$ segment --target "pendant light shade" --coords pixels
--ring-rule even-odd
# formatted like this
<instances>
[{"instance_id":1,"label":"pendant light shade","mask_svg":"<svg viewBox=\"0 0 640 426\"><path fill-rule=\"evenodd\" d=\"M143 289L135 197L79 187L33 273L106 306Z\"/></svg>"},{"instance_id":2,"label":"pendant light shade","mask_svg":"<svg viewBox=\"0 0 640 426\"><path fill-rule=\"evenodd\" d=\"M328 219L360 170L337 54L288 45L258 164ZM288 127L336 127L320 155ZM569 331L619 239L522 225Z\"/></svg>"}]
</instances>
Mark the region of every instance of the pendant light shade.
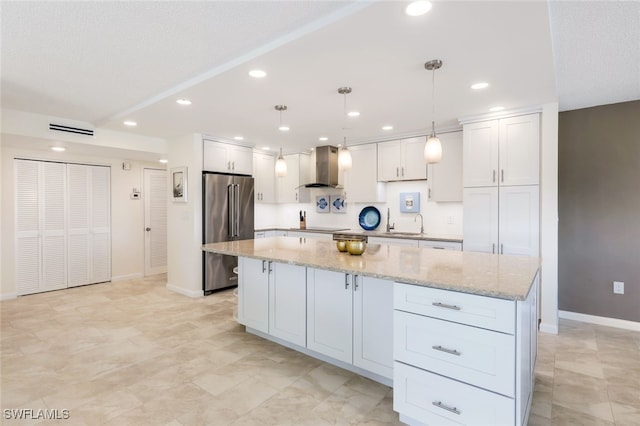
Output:
<instances>
[{"instance_id":1,"label":"pendant light shade","mask_svg":"<svg viewBox=\"0 0 640 426\"><path fill-rule=\"evenodd\" d=\"M435 70L436 70L442 67L442 61L435 59L425 63L425 69L433 71L432 76L432 131L427 140L424 151L424 159L429 164L435 164L441 161L442 157L442 147L440 139L437 136L435 130Z\"/></svg>"},{"instance_id":2,"label":"pendant light shade","mask_svg":"<svg viewBox=\"0 0 640 426\"><path fill-rule=\"evenodd\" d=\"M275 164L275 175L278 177L282 177L286 176L287 172L287 165L282 153L282 148L280 148L280 152Z\"/></svg>"},{"instance_id":3,"label":"pendant light shade","mask_svg":"<svg viewBox=\"0 0 640 426\"><path fill-rule=\"evenodd\" d=\"M346 138L345 136L343 144L339 151L338 156L338 163L339 169L343 170L347 170L351 169L352 165L352 159L351 154L347 147L346 142Z\"/></svg>"}]
</instances>

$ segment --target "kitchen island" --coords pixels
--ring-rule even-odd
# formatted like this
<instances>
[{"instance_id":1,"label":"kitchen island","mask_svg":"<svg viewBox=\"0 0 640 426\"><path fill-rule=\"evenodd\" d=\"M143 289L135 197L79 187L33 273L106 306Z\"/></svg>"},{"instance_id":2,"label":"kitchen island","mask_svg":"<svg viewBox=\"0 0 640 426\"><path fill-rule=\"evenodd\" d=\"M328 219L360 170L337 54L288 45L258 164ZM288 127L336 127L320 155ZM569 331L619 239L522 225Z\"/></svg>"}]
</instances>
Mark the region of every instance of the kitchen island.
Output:
<instances>
[{"instance_id":1,"label":"kitchen island","mask_svg":"<svg viewBox=\"0 0 640 426\"><path fill-rule=\"evenodd\" d=\"M471 424L526 424L533 390L533 373L537 351L537 302L539 262L537 258L439 250L370 243L362 257L338 252L333 241L286 237L207 244L203 250L239 257L238 321L247 327L247 331L379 381L394 386L394 408L405 422L412 424L444 423Z\"/></svg>"}]
</instances>

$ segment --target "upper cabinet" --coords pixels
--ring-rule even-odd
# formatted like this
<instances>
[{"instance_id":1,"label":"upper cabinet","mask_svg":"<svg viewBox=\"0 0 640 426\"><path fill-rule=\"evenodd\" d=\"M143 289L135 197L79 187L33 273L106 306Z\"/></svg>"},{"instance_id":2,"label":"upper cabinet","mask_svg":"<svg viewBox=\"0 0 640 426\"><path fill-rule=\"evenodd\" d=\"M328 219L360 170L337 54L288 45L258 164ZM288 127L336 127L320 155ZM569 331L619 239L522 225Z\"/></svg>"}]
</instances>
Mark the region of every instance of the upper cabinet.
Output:
<instances>
[{"instance_id":1,"label":"upper cabinet","mask_svg":"<svg viewBox=\"0 0 640 426\"><path fill-rule=\"evenodd\" d=\"M440 163L428 165L428 197L430 201L441 202L462 202L463 197L462 170L463 144L463 136L461 131L456 132L438 134L442 146L443 155Z\"/></svg>"},{"instance_id":2,"label":"upper cabinet","mask_svg":"<svg viewBox=\"0 0 640 426\"><path fill-rule=\"evenodd\" d=\"M248 147L224 143L208 140L203 140L203 171L209 171L249 175L253 175L253 154L252 149Z\"/></svg>"},{"instance_id":3,"label":"upper cabinet","mask_svg":"<svg viewBox=\"0 0 640 426\"><path fill-rule=\"evenodd\" d=\"M352 169L343 172L343 183L345 190L345 199L350 203L359 202L365 203L376 202L385 202L385 183L378 182L376 165L377 157L377 144L365 144L348 147L352 157Z\"/></svg>"},{"instance_id":4,"label":"upper cabinet","mask_svg":"<svg viewBox=\"0 0 640 426\"><path fill-rule=\"evenodd\" d=\"M539 185L539 141L540 135L538 114L525 115L484 122L468 124L464 126L464 137L463 160L464 168L463 187L471 187L527 185Z\"/></svg>"},{"instance_id":5,"label":"upper cabinet","mask_svg":"<svg viewBox=\"0 0 640 426\"><path fill-rule=\"evenodd\" d=\"M276 177L276 195L278 203L287 203L310 202L310 193L309 189L300 186L311 182L310 173L310 159L308 154L290 154L284 156L287 166L287 174L283 177Z\"/></svg>"},{"instance_id":6,"label":"upper cabinet","mask_svg":"<svg viewBox=\"0 0 640 426\"><path fill-rule=\"evenodd\" d=\"M254 160L254 167L255 189L254 194L256 203L273 203L276 201L275 180L275 156L257 152L253 154Z\"/></svg>"},{"instance_id":7,"label":"upper cabinet","mask_svg":"<svg viewBox=\"0 0 640 426\"><path fill-rule=\"evenodd\" d=\"M378 181L427 180L427 167L424 158L424 149L426 142L426 137L422 136L398 140L378 143L378 169L377 173Z\"/></svg>"}]
</instances>

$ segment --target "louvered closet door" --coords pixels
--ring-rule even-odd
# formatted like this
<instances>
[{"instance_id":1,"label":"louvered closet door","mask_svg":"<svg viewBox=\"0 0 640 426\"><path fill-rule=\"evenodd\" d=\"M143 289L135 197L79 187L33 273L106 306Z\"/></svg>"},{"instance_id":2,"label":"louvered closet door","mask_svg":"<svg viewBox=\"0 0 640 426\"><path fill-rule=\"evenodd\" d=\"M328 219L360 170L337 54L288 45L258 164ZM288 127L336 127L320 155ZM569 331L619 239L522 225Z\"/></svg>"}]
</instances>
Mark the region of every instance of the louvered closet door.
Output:
<instances>
[{"instance_id":1,"label":"louvered closet door","mask_svg":"<svg viewBox=\"0 0 640 426\"><path fill-rule=\"evenodd\" d=\"M15 160L16 234L16 293L22 295L63 288L67 287L66 270L65 193L66 189L66 165L61 163L21 160Z\"/></svg>"},{"instance_id":2,"label":"louvered closet door","mask_svg":"<svg viewBox=\"0 0 640 426\"><path fill-rule=\"evenodd\" d=\"M68 203L69 207L68 222L68 283L69 287L108 281L111 277L110 205L110 169L106 167L69 164L67 176L68 182Z\"/></svg>"},{"instance_id":3,"label":"louvered closet door","mask_svg":"<svg viewBox=\"0 0 640 426\"><path fill-rule=\"evenodd\" d=\"M167 172L164 170L144 169L144 197L143 197L145 213L145 276L153 275L167 272Z\"/></svg>"}]
</instances>

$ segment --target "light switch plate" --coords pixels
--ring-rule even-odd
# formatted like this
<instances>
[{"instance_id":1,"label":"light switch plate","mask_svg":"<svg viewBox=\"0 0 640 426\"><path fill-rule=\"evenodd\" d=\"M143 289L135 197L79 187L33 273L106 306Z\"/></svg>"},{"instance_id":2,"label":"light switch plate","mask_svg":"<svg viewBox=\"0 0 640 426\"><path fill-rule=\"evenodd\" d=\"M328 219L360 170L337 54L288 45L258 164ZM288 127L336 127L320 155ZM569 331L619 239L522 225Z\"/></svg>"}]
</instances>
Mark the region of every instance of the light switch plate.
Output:
<instances>
[{"instance_id":1,"label":"light switch plate","mask_svg":"<svg viewBox=\"0 0 640 426\"><path fill-rule=\"evenodd\" d=\"M420 192L407 192L405 193L400 193L400 204L399 208L400 212L413 213L420 213Z\"/></svg>"},{"instance_id":2,"label":"light switch plate","mask_svg":"<svg viewBox=\"0 0 640 426\"><path fill-rule=\"evenodd\" d=\"M613 284L613 290L614 294L624 294L624 282L614 281Z\"/></svg>"}]
</instances>

